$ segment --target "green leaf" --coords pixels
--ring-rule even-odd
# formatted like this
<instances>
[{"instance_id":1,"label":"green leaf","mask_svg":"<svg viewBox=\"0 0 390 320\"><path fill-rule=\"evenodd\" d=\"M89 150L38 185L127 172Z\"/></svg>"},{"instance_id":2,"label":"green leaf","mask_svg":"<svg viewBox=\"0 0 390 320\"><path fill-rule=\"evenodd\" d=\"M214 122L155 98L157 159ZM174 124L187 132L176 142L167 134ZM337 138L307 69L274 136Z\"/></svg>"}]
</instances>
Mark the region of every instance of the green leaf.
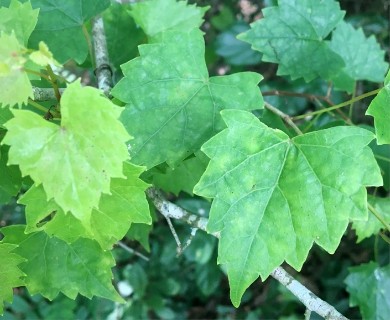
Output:
<instances>
[{"instance_id":1,"label":"green leaf","mask_svg":"<svg viewBox=\"0 0 390 320\"><path fill-rule=\"evenodd\" d=\"M129 239L138 241L145 249L148 252L150 252L149 236L151 231L153 227L152 225L136 223L132 223L126 235Z\"/></svg>"},{"instance_id":2,"label":"green leaf","mask_svg":"<svg viewBox=\"0 0 390 320\"><path fill-rule=\"evenodd\" d=\"M110 59L110 63L115 67L119 69L120 65L138 56L138 51L137 46L147 38L142 30L142 29L137 26L126 10L129 6L125 4L114 3L103 13L104 27L106 36L108 53Z\"/></svg>"},{"instance_id":3,"label":"green leaf","mask_svg":"<svg viewBox=\"0 0 390 320\"><path fill-rule=\"evenodd\" d=\"M52 300L61 292L70 298L75 299L78 293L87 297L98 296L113 300L119 302L123 301L112 285L112 274L111 269L115 264L112 254L108 251L103 251L97 242L87 239L80 238L76 242L69 244L59 239L48 236L44 231L28 234L24 234L24 225L15 225L0 229L5 237L2 242L18 245L14 252L27 260L19 266L26 275L25 284L31 295L38 293L51 300Z\"/></svg>"},{"instance_id":4,"label":"green leaf","mask_svg":"<svg viewBox=\"0 0 390 320\"><path fill-rule=\"evenodd\" d=\"M111 180L111 195L103 194L100 200L99 208L92 211L91 220L91 229L85 228L82 223L72 215L64 213L53 200L46 202L46 195L42 187L32 187L18 201L26 206L26 218L27 222L26 233L35 232L41 230L45 230L47 234L52 235L69 243L71 243L82 237L93 239L99 243L103 249L111 249L113 244L124 237L129 228L132 223L151 223L151 219L149 211L149 206L144 191L149 186L138 178L144 169L129 163L125 163L124 168L124 172L126 179L116 178ZM39 223L54 212L56 212L54 218L42 225Z\"/></svg>"},{"instance_id":5,"label":"green leaf","mask_svg":"<svg viewBox=\"0 0 390 320\"><path fill-rule=\"evenodd\" d=\"M370 104L368 109L365 115L370 115L374 117L375 128L377 137L378 145L385 144L390 144L390 131L388 125L390 122L390 70L389 70L384 81L384 86Z\"/></svg>"},{"instance_id":6,"label":"green leaf","mask_svg":"<svg viewBox=\"0 0 390 320\"><path fill-rule=\"evenodd\" d=\"M0 7L0 31L4 31L5 33L10 34L14 32L16 37L21 44L27 45L28 40L35 27L37 23L39 10L33 10L30 2L22 3L15 0L11 0L8 8Z\"/></svg>"},{"instance_id":7,"label":"green leaf","mask_svg":"<svg viewBox=\"0 0 390 320\"><path fill-rule=\"evenodd\" d=\"M61 63L63 63L70 59L74 59L77 63L81 63L86 59L88 52L88 41L85 34L84 23L110 6L110 0L71 0L63 1L31 0L32 6L40 9L37 26L31 36L29 43L29 47L38 48L39 41L44 41L52 51L55 58Z\"/></svg>"},{"instance_id":8,"label":"green leaf","mask_svg":"<svg viewBox=\"0 0 390 320\"><path fill-rule=\"evenodd\" d=\"M24 64L26 60L22 55L23 46L18 41L14 33L8 35L4 33L0 32L0 104L4 107L9 106L20 105L27 103L28 98L33 96L32 86L26 73L23 69Z\"/></svg>"},{"instance_id":9,"label":"green leaf","mask_svg":"<svg viewBox=\"0 0 390 320\"><path fill-rule=\"evenodd\" d=\"M324 40L343 17L345 12L340 10L339 3L332 0L323 1L317 0L278 0L279 6L262 9L264 17L253 23L250 30L238 36L238 39L249 42L254 49L263 53L263 61L278 63L278 75L290 75L292 79L303 77L307 82L319 77L326 79L338 73L344 65L342 58L328 47L328 43Z\"/></svg>"},{"instance_id":10,"label":"green leaf","mask_svg":"<svg viewBox=\"0 0 390 320\"><path fill-rule=\"evenodd\" d=\"M364 129L353 127L337 127L305 134L291 139L284 133L278 130L268 128L249 112L237 110L225 110L221 112L228 128L215 136L202 146L202 151L212 159L206 171L194 189L194 193L205 197L214 198L208 225L208 232L221 232L218 262L226 265L231 289L231 298L234 305L238 306L245 289L260 275L263 280L284 260L297 269L301 268L314 241L331 254L335 251L350 219L365 219L367 215L367 203L365 186L379 186L382 182L380 171L370 148L366 146L374 137L372 133Z\"/></svg>"},{"instance_id":11,"label":"green leaf","mask_svg":"<svg viewBox=\"0 0 390 320\"><path fill-rule=\"evenodd\" d=\"M0 289L0 315L4 314L3 313L3 306L4 302L12 302L13 294L13 288L18 287L24 285L24 281L21 279L24 277L24 273L20 270L19 266L24 260L22 257L12 251L18 246L10 244L0 242L0 264L1 262L0 281L1 284Z\"/></svg>"},{"instance_id":12,"label":"green leaf","mask_svg":"<svg viewBox=\"0 0 390 320\"><path fill-rule=\"evenodd\" d=\"M203 22L203 16L209 7L198 7L195 5L188 5L187 1L165 0L150 0L136 3L132 5L132 9L129 13L134 19L137 24L141 27L151 40L156 41L160 39L163 33L167 31L178 32L188 32L195 28L198 28Z\"/></svg>"},{"instance_id":13,"label":"green leaf","mask_svg":"<svg viewBox=\"0 0 390 320\"><path fill-rule=\"evenodd\" d=\"M235 37L239 34L249 29L249 25L243 21L238 21L227 30L221 33L217 36L215 44L216 48L216 53L225 59L227 63L240 66L243 65L253 65L259 63L261 60L261 55L256 51L252 50L249 44L239 40Z\"/></svg>"},{"instance_id":14,"label":"green leaf","mask_svg":"<svg viewBox=\"0 0 390 320\"><path fill-rule=\"evenodd\" d=\"M349 24L343 21L342 20L332 34L332 39L329 45L332 50L343 58L345 66L342 72L353 81L348 89L349 92L353 91L356 80L367 80L375 82L382 82L389 65L384 61L385 51L381 49L379 44L373 35L367 39L361 29L355 29ZM341 86L341 90L345 87L345 83L339 83L335 83L336 88Z\"/></svg>"},{"instance_id":15,"label":"green leaf","mask_svg":"<svg viewBox=\"0 0 390 320\"><path fill-rule=\"evenodd\" d=\"M114 105L95 88L81 86L79 81L69 85L62 95L61 102L61 126L56 125L45 120L33 112L24 110L13 110L14 118L7 122L5 126L8 131L2 143L10 145L9 158L9 164L18 164L23 175L30 175L36 185L42 184L49 199L54 198L55 202L66 212L70 211L73 215L82 221L85 227L89 227L92 208L97 207L101 194L110 192L110 179L116 177L123 177L122 164L128 157L125 141L129 140L129 136L118 119L122 109Z\"/></svg>"},{"instance_id":16,"label":"green leaf","mask_svg":"<svg viewBox=\"0 0 390 320\"><path fill-rule=\"evenodd\" d=\"M130 153L134 163L150 168L165 161L173 166L200 148L205 141L224 127L223 122L219 115L219 110L233 108L250 110L262 108L263 102L257 83L263 78L258 74L247 72L227 76L213 77L209 78L204 58L204 42L202 33L195 29L189 33L171 32L165 32L161 43L144 45L139 46L140 57L130 61L121 67L125 76L115 87L111 93L116 97L127 104L121 118L129 133L134 135L135 139L131 143Z\"/></svg>"},{"instance_id":17,"label":"green leaf","mask_svg":"<svg viewBox=\"0 0 390 320\"><path fill-rule=\"evenodd\" d=\"M189 158L180 163L176 168L168 168L165 173L157 173L153 175L153 184L159 188L167 192L171 192L177 195L182 191L183 191L191 195L193 194L193 188L199 180L206 168L208 163L208 159L202 152L197 152L194 157Z\"/></svg>"},{"instance_id":18,"label":"green leaf","mask_svg":"<svg viewBox=\"0 0 390 320\"><path fill-rule=\"evenodd\" d=\"M10 199L14 196L16 196L20 189L22 184L22 179L20 171L17 166L7 166L8 158L8 147L4 146L0 146L0 183L1 181L0 188L0 204L8 203Z\"/></svg>"},{"instance_id":19,"label":"green leaf","mask_svg":"<svg viewBox=\"0 0 390 320\"><path fill-rule=\"evenodd\" d=\"M369 211L368 220L364 221L353 221L353 227L356 231L358 238L357 242L361 242L362 240L378 233L384 226L371 211L370 213ZM390 225L390 198L381 198L377 197L369 196L368 201L373 207L384 219Z\"/></svg>"},{"instance_id":20,"label":"green leaf","mask_svg":"<svg viewBox=\"0 0 390 320\"><path fill-rule=\"evenodd\" d=\"M390 302L389 298L390 294L390 265L383 267L379 267L377 263L373 262L355 267L349 268L350 275L344 280L347 285L347 290L350 294L350 306L358 306L363 316L363 319L372 320L387 320L390 313Z\"/></svg>"}]
</instances>

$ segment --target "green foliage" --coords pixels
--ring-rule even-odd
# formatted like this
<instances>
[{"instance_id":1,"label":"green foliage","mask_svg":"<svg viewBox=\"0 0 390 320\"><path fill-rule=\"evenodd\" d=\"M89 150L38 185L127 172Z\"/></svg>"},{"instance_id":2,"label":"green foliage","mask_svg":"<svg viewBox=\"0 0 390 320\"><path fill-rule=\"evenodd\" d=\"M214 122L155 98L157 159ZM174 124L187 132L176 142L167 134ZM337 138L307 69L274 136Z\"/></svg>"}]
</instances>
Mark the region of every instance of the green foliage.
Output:
<instances>
[{"instance_id":1,"label":"green foliage","mask_svg":"<svg viewBox=\"0 0 390 320\"><path fill-rule=\"evenodd\" d=\"M6 319L136 319L145 318L184 319L188 318L251 319L265 318L300 319L305 308L294 295L275 281L264 281L283 262L302 273L297 278L317 289L318 295L350 318L360 318L358 309L348 307L345 277L351 306L358 305L365 319L385 319L390 310L386 298L389 279L389 173L390 72L384 80L384 88L376 89L388 68L384 53L388 48L387 19L377 13L379 0L354 6L345 1L291 0L248 2L227 1L197 2L162 0L141 1L124 5L107 0L91 1L0 0L0 224L3 237L0 243L0 311ZM150 187L158 188L168 200L196 216L166 223L144 192ZM99 65L97 38L91 31L97 14L103 18L110 65ZM103 83L94 77L111 68L115 86L107 96L91 86ZM195 222L208 218L207 233L194 229ZM165 202L157 206L178 218L178 210ZM264 283L248 288L259 276ZM353 11L363 7L376 15ZM376 95L367 111L367 97ZM234 307L226 297L229 290Z\"/></svg>"},{"instance_id":2,"label":"green foliage","mask_svg":"<svg viewBox=\"0 0 390 320\"><path fill-rule=\"evenodd\" d=\"M299 270L302 266L314 241L332 254L337 247L350 219L365 219L367 215L366 194L364 186L381 186L382 180L376 162L370 149L366 146L374 137L371 132L358 128L337 127L306 134L291 139L281 131L271 129L264 125L253 115L244 111L224 110L222 114L228 128L215 136L202 146L202 151L211 158L211 162L194 191L198 195L214 198L208 226L208 232L221 232L218 261L222 264L226 264L231 288L231 298L234 305L238 306L244 291L260 275L264 280L284 260ZM274 227L280 219L284 222L276 230Z\"/></svg>"},{"instance_id":3,"label":"green foliage","mask_svg":"<svg viewBox=\"0 0 390 320\"><path fill-rule=\"evenodd\" d=\"M0 279L1 283L0 292L0 314L4 313L3 312L3 305L4 301L11 302L13 297L13 288L15 287L24 285L24 281L21 279L24 277L24 273L20 270L19 265L25 260L17 254L10 252L18 246L10 244L4 243L0 243L0 260L2 264L2 270L0 273Z\"/></svg>"},{"instance_id":4,"label":"green foliage","mask_svg":"<svg viewBox=\"0 0 390 320\"><path fill-rule=\"evenodd\" d=\"M279 6L263 9L264 19L260 19L251 25L251 29L240 36L239 39L249 42L253 48L263 53L263 61L278 63L278 75L289 75L294 79L303 77L307 82L317 77L329 79L339 71L344 65L342 58L336 53L331 50L328 43L325 39L334 28L342 19L345 13L339 9L339 4L333 0L326 1L310 0L299 1L293 0L278 0Z\"/></svg>"},{"instance_id":5,"label":"green foliage","mask_svg":"<svg viewBox=\"0 0 390 320\"><path fill-rule=\"evenodd\" d=\"M23 69L26 60L21 54L23 48L18 41L14 33L9 34L3 33L0 29L0 107L13 106L16 104L20 105L27 102L28 98L33 97L32 85L26 73Z\"/></svg>"},{"instance_id":6,"label":"green foliage","mask_svg":"<svg viewBox=\"0 0 390 320\"><path fill-rule=\"evenodd\" d=\"M381 82L389 66L384 60L385 52L382 50L374 37L365 38L363 31L360 29L356 30L349 24L343 21L341 21L333 32L330 44L330 48L342 57L345 64L344 68L334 81L337 88L344 89L349 92L353 91L357 80L361 80L365 79L375 82ZM357 50L360 54L356 54Z\"/></svg>"},{"instance_id":7,"label":"green foliage","mask_svg":"<svg viewBox=\"0 0 390 320\"><path fill-rule=\"evenodd\" d=\"M9 8L5 7L0 7L0 31L3 31L8 34L14 32L17 39L21 44L26 45L31 34L35 28L37 23L39 10L35 9L33 10L30 2L21 3L16 0L11 0Z\"/></svg>"},{"instance_id":8,"label":"green foliage","mask_svg":"<svg viewBox=\"0 0 390 320\"><path fill-rule=\"evenodd\" d=\"M51 300L55 298L60 291L74 300L78 293L90 298L95 295L121 302L122 299L115 290L111 282L112 277L111 268L114 266L115 262L110 252L102 250L96 241L81 238L70 245L57 238L48 236L44 231L28 234L24 234L24 226L16 225L0 229L5 236L1 244L10 244L19 246L12 251L27 261L20 264L20 268L26 275L25 284L31 294L35 294L39 293Z\"/></svg>"},{"instance_id":9,"label":"green foliage","mask_svg":"<svg viewBox=\"0 0 390 320\"><path fill-rule=\"evenodd\" d=\"M353 227L356 231L358 238L358 242L361 242L364 238L368 238L373 235L376 235L384 226L372 212L369 211L368 220L364 221L353 221ZM379 213L384 220L390 222L390 198L382 198L370 196L368 199L368 203Z\"/></svg>"},{"instance_id":10,"label":"green foliage","mask_svg":"<svg viewBox=\"0 0 390 320\"><path fill-rule=\"evenodd\" d=\"M390 131L388 127L390 120L390 107L389 109L390 101L390 70L389 70L384 81L384 87L380 90L378 94L370 104L366 114L374 117L375 121L375 126L377 137L378 144L390 144Z\"/></svg>"},{"instance_id":11,"label":"green foliage","mask_svg":"<svg viewBox=\"0 0 390 320\"><path fill-rule=\"evenodd\" d=\"M359 307L364 319L375 319L382 320L386 319L390 312L390 302L388 298L390 294L390 265L381 268L376 262L370 262L370 263L351 268L349 269L350 273L345 280L347 287L347 289L351 296L350 301L351 306L359 306Z\"/></svg>"},{"instance_id":12,"label":"green foliage","mask_svg":"<svg viewBox=\"0 0 390 320\"><path fill-rule=\"evenodd\" d=\"M150 168L166 161L169 165L173 166L200 148L203 143L223 127L222 121L219 115L220 110L237 108L250 110L262 108L262 99L257 86L262 77L258 74L248 72L218 77L209 77L204 59L204 41L200 31L195 29L188 33L174 32L164 32L163 40L157 44L140 45L140 57L132 60L122 66L122 70L125 76L112 90L112 94L127 105L120 118L125 127L134 138L131 144L130 154L134 163ZM146 126L143 119L149 119Z\"/></svg>"},{"instance_id":13,"label":"green foliage","mask_svg":"<svg viewBox=\"0 0 390 320\"><path fill-rule=\"evenodd\" d=\"M179 32L186 32L199 27L203 21L203 16L209 7L198 7L194 5L187 5L187 1L165 0L150 0L152 1L139 2L132 5L130 14L134 19L137 24L141 27L148 36L152 42L158 42L166 31ZM160 17L157 20L156 17ZM165 13L161 15L162 12Z\"/></svg>"},{"instance_id":14,"label":"green foliage","mask_svg":"<svg viewBox=\"0 0 390 320\"><path fill-rule=\"evenodd\" d=\"M90 218L92 209L98 206L101 193L109 193L110 177L123 177L122 168L122 162L128 158L128 153L125 144L129 137L118 120L121 110L100 94L98 90L88 87L82 88L78 81L68 86L61 99L61 126L46 121L31 111L21 110L13 110L14 118L7 122L6 127L8 131L2 143L10 145L9 158L9 164L18 164L23 175L30 175L36 184L42 184L49 199L53 198L56 202L65 212L69 211L83 223L86 228L90 229ZM103 133L102 127L111 128ZM88 100L87 108L83 103Z\"/></svg>"}]
</instances>

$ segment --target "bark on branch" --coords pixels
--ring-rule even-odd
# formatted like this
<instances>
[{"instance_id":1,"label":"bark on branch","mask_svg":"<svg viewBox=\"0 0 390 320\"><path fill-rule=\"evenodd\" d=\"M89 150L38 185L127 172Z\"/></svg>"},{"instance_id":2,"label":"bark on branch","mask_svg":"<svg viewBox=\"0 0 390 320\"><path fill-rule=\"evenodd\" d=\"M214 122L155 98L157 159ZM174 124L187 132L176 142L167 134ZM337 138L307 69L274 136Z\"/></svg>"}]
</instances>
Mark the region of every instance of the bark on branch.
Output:
<instances>
[{"instance_id":1,"label":"bark on branch","mask_svg":"<svg viewBox=\"0 0 390 320\"><path fill-rule=\"evenodd\" d=\"M348 319L341 314L332 306L321 299L295 279L286 271L281 267L277 267L271 274L271 276L282 284L291 292L305 305L307 309L318 314L326 319L339 320L346 320ZM181 220L193 227L206 231L208 219L203 217L200 217L185 210L165 199L159 191L152 187L146 191L147 194L161 214L168 218L171 218ZM219 234L215 232L214 236L219 238Z\"/></svg>"}]
</instances>

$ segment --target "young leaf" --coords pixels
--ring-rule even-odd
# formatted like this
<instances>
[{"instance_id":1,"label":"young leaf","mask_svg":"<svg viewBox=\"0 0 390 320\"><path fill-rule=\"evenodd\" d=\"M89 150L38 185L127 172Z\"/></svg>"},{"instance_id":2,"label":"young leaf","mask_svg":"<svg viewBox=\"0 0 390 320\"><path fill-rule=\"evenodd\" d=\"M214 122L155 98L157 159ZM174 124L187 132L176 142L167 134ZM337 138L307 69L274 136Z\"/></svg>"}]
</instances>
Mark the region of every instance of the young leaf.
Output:
<instances>
[{"instance_id":1,"label":"young leaf","mask_svg":"<svg viewBox=\"0 0 390 320\"><path fill-rule=\"evenodd\" d=\"M12 302L13 294L13 288L18 287L24 285L24 281L21 279L24 277L24 273L20 270L19 266L24 260L22 257L12 251L17 247L16 245L0 242L0 261L1 265L0 278L0 315L4 314L3 313L3 302Z\"/></svg>"},{"instance_id":2,"label":"young leaf","mask_svg":"<svg viewBox=\"0 0 390 320\"><path fill-rule=\"evenodd\" d=\"M390 265L381 268L376 262L371 262L369 263L360 265L356 267L349 268L350 275L344 280L347 286L347 290L350 294L350 306L358 306L363 316L363 319L372 320L378 320L387 319L390 313L390 302L389 298L390 294Z\"/></svg>"},{"instance_id":3,"label":"young leaf","mask_svg":"<svg viewBox=\"0 0 390 320\"><path fill-rule=\"evenodd\" d=\"M19 266L26 275L25 284L29 291L33 295L38 293L52 300L61 292L70 298L75 299L78 293L89 298L93 296L99 296L119 302L123 301L112 285L112 277L111 269L115 264L112 254L108 251L103 251L100 247L97 242L87 239L80 238L76 242L69 244L61 240L54 237L49 237L44 231L28 234L24 234L24 226L20 225L14 225L0 229L4 236L3 242L11 244L18 245L14 252L27 260Z\"/></svg>"},{"instance_id":4,"label":"young leaf","mask_svg":"<svg viewBox=\"0 0 390 320\"><path fill-rule=\"evenodd\" d=\"M27 75L23 69L24 64L26 60L22 55L23 48L16 38L14 33L8 35L4 33L0 32L0 104L4 107L9 106L13 107L16 104L20 106L24 103L27 103L28 98L33 96L32 86Z\"/></svg>"},{"instance_id":5,"label":"young leaf","mask_svg":"<svg viewBox=\"0 0 390 320\"><path fill-rule=\"evenodd\" d=\"M353 91L356 80L367 80L375 82L382 82L389 65L384 61L385 51L383 51L373 35L367 39L361 29L355 29L349 24L343 21L342 20L332 34L332 39L329 45L331 49L343 58L345 65L344 69L341 72L351 79L348 89L345 85L345 81L341 83L335 82L336 88L342 89L346 88L349 92ZM345 80L345 76L341 78Z\"/></svg>"},{"instance_id":6,"label":"young leaf","mask_svg":"<svg viewBox=\"0 0 390 320\"><path fill-rule=\"evenodd\" d=\"M262 9L264 17L253 23L250 30L238 36L238 39L251 43L253 49L263 52L263 61L278 63L278 75L290 75L292 79L303 77L306 81L310 81L317 77L328 79L339 72L344 65L342 58L330 49L325 39L345 14L340 8L338 3L333 0L322 1L316 0L278 0L279 6Z\"/></svg>"},{"instance_id":7,"label":"young leaf","mask_svg":"<svg viewBox=\"0 0 390 320\"><path fill-rule=\"evenodd\" d=\"M46 66L50 64L58 66L62 66L53 58L53 56L46 44L42 41L40 42L39 43L39 50L32 52L29 56L30 59L35 63L40 66Z\"/></svg>"},{"instance_id":8,"label":"young leaf","mask_svg":"<svg viewBox=\"0 0 390 320\"><path fill-rule=\"evenodd\" d=\"M375 127L377 138L378 145L385 144L390 144L390 131L388 126L390 122L390 70L389 70L384 81L384 86L379 92L377 96L372 100L366 113L366 115L370 115L374 117Z\"/></svg>"},{"instance_id":9,"label":"young leaf","mask_svg":"<svg viewBox=\"0 0 390 320\"><path fill-rule=\"evenodd\" d=\"M30 2L21 3L16 0L11 0L8 8L4 7L0 7L0 31L3 31L8 34L14 33L19 42L26 46L29 38L35 27L37 23L39 10L37 9L33 10Z\"/></svg>"},{"instance_id":10,"label":"young leaf","mask_svg":"<svg viewBox=\"0 0 390 320\"><path fill-rule=\"evenodd\" d=\"M124 167L124 174L127 179L115 178L111 180L111 195L103 194L99 203L99 208L92 211L90 223L90 228L83 226L82 222L69 214L65 215L63 211L58 206L53 199L47 202L45 193L42 187L31 187L18 201L26 206L26 218L27 222L26 233L35 232L41 230L45 230L47 234L52 235L69 243L76 241L80 237L90 238L98 242L103 249L111 249L114 243L123 238L132 223L146 223L150 224L151 220L148 203L144 192L148 185L139 179L139 174L143 172L143 168L125 162ZM40 222L48 217L55 211L54 217L49 221L39 226Z\"/></svg>"},{"instance_id":11,"label":"young leaf","mask_svg":"<svg viewBox=\"0 0 390 320\"><path fill-rule=\"evenodd\" d=\"M22 184L22 179L20 171L17 166L7 166L8 156L8 147L4 146L0 146L0 183L1 181L0 188L0 204L8 203L12 196L16 196L20 189Z\"/></svg>"},{"instance_id":12,"label":"young leaf","mask_svg":"<svg viewBox=\"0 0 390 320\"><path fill-rule=\"evenodd\" d=\"M140 45L139 50L141 56L121 66L125 76L115 87L112 91L113 95L127 104L121 119L130 134L135 134L131 144L130 154L134 163L150 168L165 161L170 165L174 165L194 152L209 138L224 127L219 114L220 109L245 109L250 110L262 108L263 101L257 84L262 78L259 74L248 72L226 76L214 77L209 78L204 58L204 41L201 31L195 29L188 33L172 32L165 32L161 43L156 44ZM144 119L148 119L147 126Z\"/></svg>"},{"instance_id":13,"label":"young leaf","mask_svg":"<svg viewBox=\"0 0 390 320\"><path fill-rule=\"evenodd\" d=\"M358 238L357 242L361 242L362 240L378 233L384 226L372 212L369 212L368 219L367 221L353 221L353 227L356 231ZM381 198L377 197L369 196L368 201L373 207L385 220L390 225L390 198Z\"/></svg>"},{"instance_id":14,"label":"young leaf","mask_svg":"<svg viewBox=\"0 0 390 320\"><path fill-rule=\"evenodd\" d=\"M153 185L157 186L167 192L171 192L177 195L182 191L183 191L191 195L193 194L193 188L199 180L206 168L208 163L208 159L203 153L199 152L193 157L185 160L181 163L175 168L168 168L166 173L155 173L153 176Z\"/></svg>"},{"instance_id":15,"label":"young leaf","mask_svg":"<svg viewBox=\"0 0 390 320\"><path fill-rule=\"evenodd\" d=\"M162 34L167 31L178 32L187 32L199 27L203 22L203 16L209 7L198 7L195 5L188 5L187 1L165 0L151 0L133 4L129 13L133 17L135 21L144 31L148 35L149 39L155 41L161 38Z\"/></svg>"},{"instance_id":16,"label":"young leaf","mask_svg":"<svg viewBox=\"0 0 390 320\"><path fill-rule=\"evenodd\" d=\"M260 275L263 280L285 260L298 271L302 266L314 241L331 254L335 251L348 224L350 218L363 219L367 217L366 186L381 186L382 180L377 164L370 148L366 146L374 137L372 133L364 129L353 127L335 127L298 136L291 139L283 132L269 128L263 124L251 113L239 110L223 110L221 114L228 127L202 146L202 151L211 158L208 168L193 192L204 197L214 198L208 225L208 232L221 232L218 262L226 265L231 288L231 298L234 305L238 306L245 289Z\"/></svg>"},{"instance_id":17,"label":"young leaf","mask_svg":"<svg viewBox=\"0 0 390 320\"><path fill-rule=\"evenodd\" d=\"M110 5L110 0L76 0L55 2L43 0L31 0L32 6L40 9L37 26L31 36L29 43L29 47L37 48L40 41L44 41L52 51L55 58L61 63L63 63L70 59L74 59L76 62L81 63L86 59L88 52L88 40L85 33L84 27L84 23L104 10Z\"/></svg>"},{"instance_id":18,"label":"young leaf","mask_svg":"<svg viewBox=\"0 0 390 320\"><path fill-rule=\"evenodd\" d=\"M79 81L68 86L61 98L61 126L56 125L45 120L33 112L24 110L13 110L14 118L4 124L8 131L2 143L10 145L9 158L9 164L18 164L23 175L30 175L36 185L42 184L49 199L54 198L55 202L66 212L70 212L83 222L85 226L89 225L90 215L93 207L97 207L101 193L109 193L110 177L123 177L122 163L129 157L125 143L130 138L118 119L122 109L114 105L95 88L81 86Z\"/></svg>"}]
</instances>

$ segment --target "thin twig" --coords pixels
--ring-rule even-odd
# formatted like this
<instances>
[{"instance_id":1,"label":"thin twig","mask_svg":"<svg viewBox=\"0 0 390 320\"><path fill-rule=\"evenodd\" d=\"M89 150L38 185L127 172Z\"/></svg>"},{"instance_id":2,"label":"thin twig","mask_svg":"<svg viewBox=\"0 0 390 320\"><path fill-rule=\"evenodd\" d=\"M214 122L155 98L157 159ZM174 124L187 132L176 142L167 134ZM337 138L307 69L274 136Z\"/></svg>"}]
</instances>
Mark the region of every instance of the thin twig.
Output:
<instances>
[{"instance_id":1,"label":"thin twig","mask_svg":"<svg viewBox=\"0 0 390 320\"><path fill-rule=\"evenodd\" d=\"M135 250L127 246L127 245L120 241L118 241L117 244L126 251L131 254L133 254L145 260L145 261L149 261L149 258Z\"/></svg>"},{"instance_id":2,"label":"thin twig","mask_svg":"<svg viewBox=\"0 0 390 320\"><path fill-rule=\"evenodd\" d=\"M302 135L303 134L302 132L295 124L292 120L291 117L281 111L267 102L265 102L265 107L269 110L283 119L298 135Z\"/></svg>"},{"instance_id":3,"label":"thin twig","mask_svg":"<svg viewBox=\"0 0 390 320\"><path fill-rule=\"evenodd\" d=\"M103 20L101 16L98 16L92 19L92 28L94 51L95 61L96 65L95 74L97 78L98 88L102 90L106 96L109 96L109 93L113 85L112 76L112 71L109 62L107 46L106 38L104 28L104 24Z\"/></svg>"},{"instance_id":4,"label":"thin twig","mask_svg":"<svg viewBox=\"0 0 390 320\"><path fill-rule=\"evenodd\" d=\"M169 217L165 216L165 220L166 219L171 232L174 238L177 245L177 253L180 254L182 250L182 247L181 242L171 221Z\"/></svg>"},{"instance_id":5,"label":"thin twig","mask_svg":"<svg viewBox=\"0 0 390 320\"><path fill-rule=\"evenodd\" d=\"M281 267L277 267L270 275L277 280L296 296L309 310L315 312L326 319L339 320L348 320L332 306L318 297L312 292L296 280ZM146 192L155 206L163 216L181 220L194 227L206 231L208 219L192 214L165 199L157 189L153 188L149 188ZM219 238L219 233L213 233L215 237Z\"/></svg>"}]
</instances>

